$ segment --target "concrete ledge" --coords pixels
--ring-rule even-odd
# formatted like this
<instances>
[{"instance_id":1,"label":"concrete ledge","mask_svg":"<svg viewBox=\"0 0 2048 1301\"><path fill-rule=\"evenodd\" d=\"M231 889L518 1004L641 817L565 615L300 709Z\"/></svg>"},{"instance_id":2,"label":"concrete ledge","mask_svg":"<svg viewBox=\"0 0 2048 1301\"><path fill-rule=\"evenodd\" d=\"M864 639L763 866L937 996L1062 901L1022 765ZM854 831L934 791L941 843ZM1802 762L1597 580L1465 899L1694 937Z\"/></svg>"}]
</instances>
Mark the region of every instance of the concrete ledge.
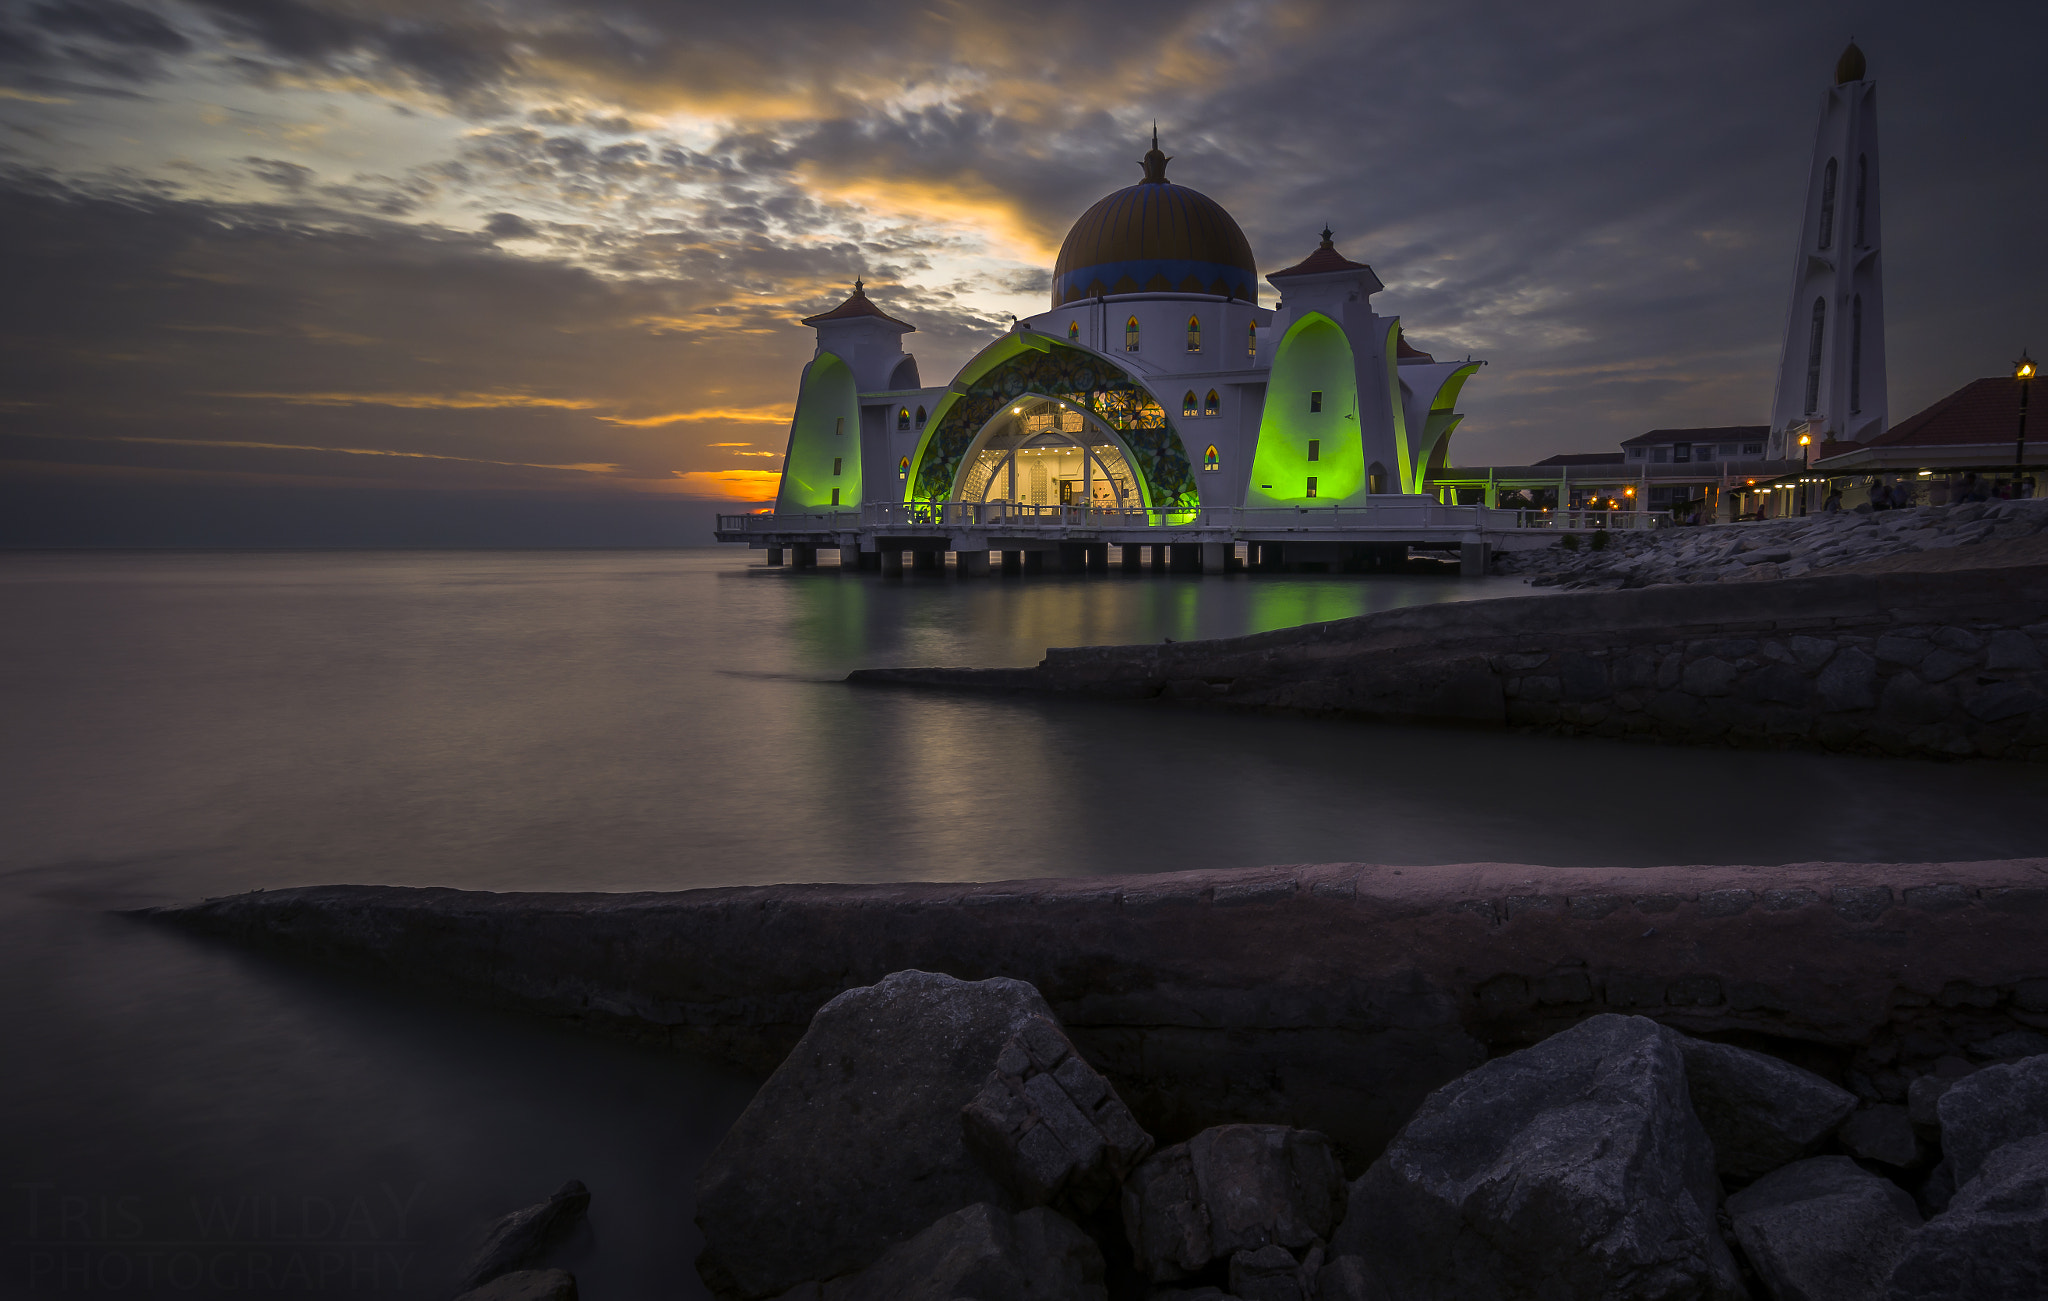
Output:
<instances>
[{"instance_id":1,"label":"concrete ledge","mask_svg":"<svg viewBox=\"0 0 2048 1301\"><path fill-rule=\"evenodd\" d=\"M159 921L691 1050L765 1072L781 1059L818 1007L838 992L911 967L975 979L1007 974L1038 985L1084 1051L1164 1142L1227 1119L1293 1123L1332 1134L1354 1166L1374 1155L1428 1091L1481 1061L1610 1009L1648 1014L1689 1032L1768 1046L1877 1097L1903 1099L1909 1077L2010 1029L2048 1029L2048 859L1980 863L1568 870L1497 863L1418 868L1340 865L976 884L796 885L651 894L497 894L440 889L340 886L261 892L150 912Z\"/></svg>"},{"instance_id":2,"label":"concrete ledge","mask_svg":"<svg viewBox=\"0 0 2048 1301\"><path fill-rule=\"evenodd\" d=\"M1880 754L2048 760L2048 565L1946 573L1849 574L1759 583L1659 587L1436 604L1231 639L1136 646L1051 649L1034 669L893 669L856 671L850 683L1172 701L1260 711L1474 725L1766 748L1803 747Z\"/></svg>"}]
</instances>

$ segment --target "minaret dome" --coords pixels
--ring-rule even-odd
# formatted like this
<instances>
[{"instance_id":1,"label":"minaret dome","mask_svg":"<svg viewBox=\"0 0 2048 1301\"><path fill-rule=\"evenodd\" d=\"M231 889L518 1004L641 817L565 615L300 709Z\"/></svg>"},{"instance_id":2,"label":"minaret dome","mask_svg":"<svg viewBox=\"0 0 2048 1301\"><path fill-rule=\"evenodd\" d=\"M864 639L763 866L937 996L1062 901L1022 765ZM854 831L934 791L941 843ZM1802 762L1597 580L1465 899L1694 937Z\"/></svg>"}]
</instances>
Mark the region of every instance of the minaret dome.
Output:
<instances>
[{"instance_id":1,"label":"minaret dome","mask_svg":"<svg viewBox=\"0 0 2048 1301\"><path fill-rule=\"evenodd\" d=\"M1866 79L1866 62L1864 54L1852 40L1840 55L1835 70L1835 84L1839 85Z\"/></svg>"}]
</instances>

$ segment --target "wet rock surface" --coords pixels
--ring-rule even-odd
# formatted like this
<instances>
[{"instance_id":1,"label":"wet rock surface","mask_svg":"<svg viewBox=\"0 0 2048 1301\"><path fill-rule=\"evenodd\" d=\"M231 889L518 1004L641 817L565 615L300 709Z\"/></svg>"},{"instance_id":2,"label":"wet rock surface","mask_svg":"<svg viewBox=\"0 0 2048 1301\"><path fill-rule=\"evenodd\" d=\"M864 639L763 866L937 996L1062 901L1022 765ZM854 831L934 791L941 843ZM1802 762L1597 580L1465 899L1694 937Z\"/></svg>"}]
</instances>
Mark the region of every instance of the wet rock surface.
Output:
<instances>
[{"instance_id":1,"label":"wet rock surface","mask_svg":"<svg viewBox=\"0 0 2048 1301\"><path fill-rule=\"evenodd\" d=\"M1908 1240L1883 1294L1887 1301L2011 1301L2048 1296L2048 1134L2003 1145L1988 1156L1978 1174L1958 1189L1947 1210L1932 1218Z\"/></svg>"},{"instance_id":2,"label":"wet rock surface","mask_svg":"<svg viewBox=\"0 0 2048 1301\"><path fill-rule=\"evenodd\" d=\"M1845 1155L1801 1160L1769 1174L1728 1199L1727 1210L1744 1255L1773 1298L1800 1298L1804 1301L1868 1301L1880 1295L1896 1261L1921 1218L1911 1197L1894 1182L1866 1171Z\"/></svg>"},{"instance_id":3,"label":"wet rock surface","mask_svg":"<svg viewBox=\"0 0 2048 1301\"><path fill-rule=\"evenodd\" d=\"M1743 1182L1773 1171L1815 1150L1856 1107L1856 1096L1811 1072L1771 1056L1734 1046L1687 1038L1679 1040L1693 1107L1712 1143L1718 1173Z\"/></svg>"},{"instance_id":4,"label":"wet rock surface","mask_svg":"<svg viewBox=\"0 0 2048 1301\"><path fill-rule=\"evenodd\" d=\"M591 1201L590 1193L579 1180L568 1181L546 1201L512 1212L491 1227L463 1273L462 1289L473 1289L533 1262L550 1248L565 1242L583 1220Z\"/></svg>"},{"instance_id":5,"label":"wet rock surface","mask_svg":"<svg viewBox=\"0 0 2048 1301\"><path fill-rule=\"evenodd\" d=\"M1987 1158L2001 1146L2048 1132L2048 1054L2011 1064L1987 1067L1955 1083L1941 1094L1935 1108L1940 1122L1941 1138L1954 1186L1959 1190L1975 1178Z\"/></svg>"},{"instance_id":6,"label":"wet rock surface","mask_svg":"<svg viewBox=\"0 0 2048 1301\"><path fill-rule=\"evenodd\" d=\"M697 1220L706 1242L698 1269L716 1293L735 1298L773 1297L804 1281L826 1280L863 1268L945 1216L983 1202L1007 1212L1018 1208L1013 1196L968 1152L960 1113L988 1081L1006 1044L1034 1018L1051 1020L1050 1010L1031 985L1001 978L975 982L907 970L838 996L818 1011L805 1035L767 1081L706 1164L698 1181Z\"/></svg>"},{"instance_id":7,"label":"wet rock surface","mask_svg":"<svg viewBox=\"0 0 2048 1301\"><path fill-rule=\"evenodd\" d=\"M1085 1216L1115 1194L1125 1178L1154 1145L1106 1080L1087 1064L1051 1019L1033 1017L1003 1046L989 1080L962 1112L968 1143L987 1169L1025 1205L1057 1204Z\"/></svg>"},{"instance_id":8,"label":"wet rock surface","mask_svg":"<svg viewBox=\"0 0 2048 1301\"><path fill-rule=\"evenodd\" d=\"M1354 1186L1346 1218L1330 1250L1360 1257L1394 1297L1427 1298L1584 1296L1614 1298L1741 1297L1738 1275L1715 1221L1720 1194L1709 1138L1691 1109L1683 1057L1672 1033L1645 1018L1606 1014L1469 1073L1434 1093Z\"/></svg>"},{"instance_id":9,"label":"wet rock surface","mask_svg":"<svg viewBox=\"0 0 2048 1301\"><path fill-rule=\"evenodd\" d=\"M1307 1251L1328 1237L1343 1215L1346 1189L1341 1168L1329 1142L1322 1134L1270 1125L1234 1124L1205 1130L1187 1143L1160 1150L1136 1169L1123 1190L1123 1222L1138 1269L1156 1281L1168 1281L1200 1272L1214 1262L1274 1245L1285 1250L1298 1268ZM1253 1268L1264 1269L1276 1259L1269 1253Z\"/></svg>"},{"instance_id":10,"label":"wet rock surface","mask_svg":"<svg viewBox=\"0 0 2048 1301\"><path fill-rule=\"evenodd\" d=\"M1103 1260L1098 1246L1074 1224L1042 1207L1013 1215L984 1202L957 1210L889 1250L860 1272L822 1283L806 1283L784 1294L783 1301L975 1301L1104 1301Z\"/></svg>"}]
</instances>

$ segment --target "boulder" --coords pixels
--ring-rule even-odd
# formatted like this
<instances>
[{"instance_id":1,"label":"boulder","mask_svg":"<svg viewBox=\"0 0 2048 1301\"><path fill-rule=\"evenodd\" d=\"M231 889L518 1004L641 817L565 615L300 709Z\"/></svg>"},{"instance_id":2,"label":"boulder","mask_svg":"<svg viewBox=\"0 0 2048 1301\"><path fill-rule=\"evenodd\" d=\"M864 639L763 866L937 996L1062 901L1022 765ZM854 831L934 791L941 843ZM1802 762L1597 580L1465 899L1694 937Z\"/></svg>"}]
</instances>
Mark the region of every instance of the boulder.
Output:
<instances>
[{"instance_id":1,"label":"boulder","mask_svg":"<svg viewBox=\"0 0 2048 1301\"><path fill-rule=\"evenodd\" d=\"M1901 1168L1912 1167L1922 1161L1923 1149L1911 1123L1909 1110L1905 1105L1877 1104L1863 1108L1841 1126L1837 1136L1843 1149L1856 1157Z\"/></svg>"},{"instance_id":2,"label":"boulder","mask_svg":"<svg viewBox=\"0 0 2048 1301\"><path fill-rule=\"evenodd\" d=\"M1256 1249L1236 1252L1230 1259L1228 1271L1229 1294L1243 1301L1317 1301L1316 1278L1323 1265L1323 1254L1320 1246L1311 1246L1303 1260L1275 1242Z\"/></svg>"},{"instance_id":3,"label":"boulder","mask_svg":"<svg viewBox=\"0 0 2048 1301\"><path fill-rule=\"evenodd\" d=\"M1602 1013L1520 1052L1496 1059L1435 1090L1353 1188L1348 1213L1330 1248L1332 1256L1360 1256L1390 1295L1420 1301L1598 1296L1611 1301L1687 1298L1733 1301L1743 1295L1734 1261L1719 1233L1713 1148L1691 1105L1678 1036L1646 1018Z\"/></svg>"},{"instance_id":4,"label":"boulder","mask_svg":"<svg viewBox=\"0 0 2048 1301\"><path fill-rule=\"evenodd\" d=\"M1846 1155L1804 1159L1770 1174L1728 1199L1727 1208L1740 1248L1775 1301L1868 1301L1877 1297L1920 1217L1911 1196L1890 1181L1866 1171Z\"/></svg>"},{"instance_id":5,"label":"boulder","mask_svg":"<svg viewBox=\"0 0 2048 1301\"><path fill-rule=\"evenodd\" d=\"M1047 1018L1032 1017L1000 1050L994 1072L961 1114L968 1146L1022 1205L1057 1205L1084 1217L1095 1210L1152 1149L1154 1141L1137 1123L1109 1083L1077 1054L1060 1028Z\"/></svg>"},{"instance_id":6,"label":"boulder","mask_svg":"<svg viewBox=\"0 0 2048 1301\"><path fill-rule=\"evenodd\" d=\"M808 1294L792 1294L807 1301L947 1301L968 1296L978 1301L1105 1301L1104 1262L1098 1246L1074 1224L1046 1208L1030 1208L1015 1216L985 1202L949 1214L909 1239L894 1246L859 1273L826 1282Z\"/></svg>"},{"instance_id":7,"label":"boulder","mask_svg":"<svg viewBox=\"0 0 2048 1301\"><path fill-rule=\"evenodd\" d=\"M1999 1301L2048 1297L2048 1134L2003 1145L1984 1157L1976 1177L1959 1188L1946 1211L1929 1220L1910 1240L1896 1263L1885 1296L1888 1301Z\"/></svg>"},{"instance_id":8,"label":"boulder","mask_svg":"<svg viewBox=\"0 0 2048 1301\"><path fill-rule=\"evenodd\" d=\"M1123 1218L1138 1269L1156 1281L1169 1281L1200 1270L1212 1262L1274 1243L1297 1253L1329 1235L1343 1215L1345 1188L1341 1169L1328 1140L1321 1134L1274 1125L1238 1124L1205 1129L1188 1142L1157 1151L1134 1171L1123 1192Z\"/></svg>"},{"instance_id":9,"label":"boulder","mask_svg":"<svg viewBox=\"0 0 2048 1301\"><path fill-rule=\"evenodd\" d=\"M985 1085L1004 1047L1032 1017L1050 1019L1050 1011L1032 985L1002 977L973 983L927 972L902 971L871 986L845 991L819 1009L802 1039L766 1081L702 1168L697 1187L697 1220L706 1244L696 1263L704 1280L720 1297L773 1297L804 1281L831 1279L860 1269L955 1211L981 1203L1015 1211L1015 1198L967 1151L960 1112Z\"/></svg>"},{"instance_id":10,"label":"boulder","mask_svg":"<svg viewBox=\"0 0 2048 1301\"><path fill-rule=\"evenodd\" d=\"M1752 1180L1811 1153L1856 1108L1856 1096L1811 1072L1771 1056L1738 1047L1682 1037L1678 1040L1693 1108L1712 1143L1717 1171L1733 1180Z\"/></svg>"},{"instance_id":11,"label":"boulder","mask_svg":"<svg viewBox=\"0 0 2048 1301\"><path fill-rule=\"evenodd\" d=\"M466 1268L460 1288L467 1291L520 1268L569 1236L587 1212L591 1195L580 1181L570 1179L546 1201L508 1214L492 1226Z\"/></svg>"},{"instance_id":12,"label":"boulder","mask_svg":"<svg viewBox=\"0 0 2048 1301\"><path fill-rule=\"evenodd\" d=\"M1354 1255L1330 1257L1317 1276L1316 1301L1384 1301L1385 1291L1362 1258Z\"/></svg>"},{"instance_id":13,"label":"boulder","mask_svg":"<svg viewBox=\"0 0 2048 1301\"><path fill-rule=\"evenodd\" d=\"M463 1292L455 1301L577 1301L578 1292L573 1275L561 1269L519 1270L501 1275L479 1287Z\"/></svg>"},{"instance_id":14,"label":"boulder","mask_svg":"<svg viewBox=\"0 0 2048 1301\"><path fill-rule=\"evenodd\" d=\"M1941 1095L1936 1105L1945 1157L1951 1167L1954 1186L1961 1191L1992 1151L2017 1140L2048 1132L2048 1054L2010 1064L1989 1066L1959 1080Z\"/></svg>"}]
</instances>

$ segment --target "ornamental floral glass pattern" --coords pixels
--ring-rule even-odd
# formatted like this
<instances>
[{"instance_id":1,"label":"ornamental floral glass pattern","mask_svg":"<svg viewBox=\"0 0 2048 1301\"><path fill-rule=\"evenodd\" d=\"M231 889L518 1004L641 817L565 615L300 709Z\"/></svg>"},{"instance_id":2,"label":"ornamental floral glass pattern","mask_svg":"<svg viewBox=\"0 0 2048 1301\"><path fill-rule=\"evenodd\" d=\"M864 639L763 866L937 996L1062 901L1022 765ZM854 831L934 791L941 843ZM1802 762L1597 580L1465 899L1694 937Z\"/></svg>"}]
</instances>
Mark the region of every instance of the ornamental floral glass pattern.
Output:
<instances>
[{"instance_id":1,"label":"ornamental floral glass pattern","mask_svg":"<svg viewBox=\"0 0 2048 1301\"><path fill-rule=\"evenodd\" d=\"M1086 408L1117 433L1127 450L1152 508L1200 506L1193 466L1169 417L1145 388L1125 372L1093 353L1055 343L1046 352L1027 351L1001 362L961 393L934 421L916 470L915 500L949 500L962 459L983 427L1006 406L1027 393L1055 397Z\"/></svg>"}]
</instances>

